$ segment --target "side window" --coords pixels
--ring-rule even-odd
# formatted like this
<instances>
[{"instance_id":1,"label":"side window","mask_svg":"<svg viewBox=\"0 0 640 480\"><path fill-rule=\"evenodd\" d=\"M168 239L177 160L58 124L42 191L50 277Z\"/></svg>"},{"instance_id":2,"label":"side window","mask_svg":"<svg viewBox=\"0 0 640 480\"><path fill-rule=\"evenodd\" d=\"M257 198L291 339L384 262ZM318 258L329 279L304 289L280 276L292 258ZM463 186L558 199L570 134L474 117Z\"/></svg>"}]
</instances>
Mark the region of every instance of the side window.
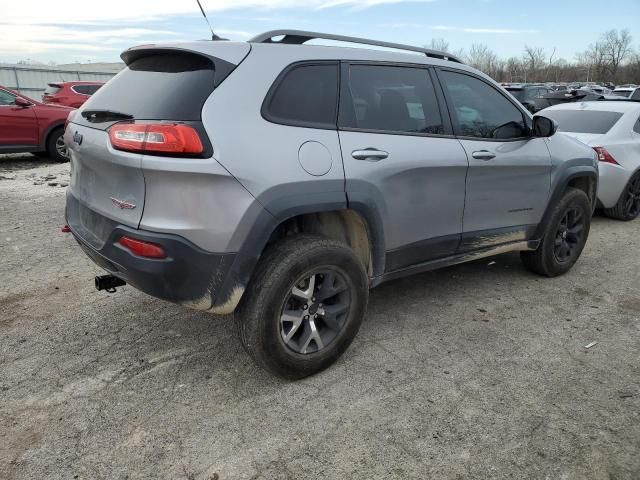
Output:
<instances>
[{"instance_id":1,"label":"side window","mask_svg":"<svg viewBox=\"0 0 640 480\"><path fill-rule=\"evenodd\" d=\"M282 79L277 83L275 91L269 92L263 111L266 119L273 122L291 125L321 128L336 128L338 85L338 64L316 64L297 66L288 71Z\"/></svg>"},{"instance_id":2,"label":"side window","mask_svg":"<svg viewBox=\"0 0 640 480\"><path fill-rule=\"evenodd\" d=\"M457 121L458 134L462 136L504 140L520 138L526 136L528 129L522 112L517 108L493 87L483 81L468 75L443 70L440 75L449 99L453 105L449 105L452 114Z\"/></svg>"},{"instance_id":3,"label":"side window","mask_svg":"<svg viewBox=\"0 0 640 480\"><path fill-rule=\"evenodd\" d=\"M634 132L639 133L640 135L640 119L639 117L634 126Z\"/></svg>"},{"instance_id":4,"label":"side window","mask_svg":"<svg viewBox=\"0 0 640 480\"><path fill-rule=\"evenodd\" d=\"M637 88L631 97L632 100L639 100L640 102L640 88Z\"/></svg>"},{"instance_id":5,"label":"side window","mask_svg":"<svg viewBox=\"0 0 640 480\"><path fill-rule=\"evenodd\" d=\"M444 134L444 129L433 85L428 71L424 68L366 65L351 65L349 70L348 89L341 99L340 127L378 131L411 133Z\"/></svg>"},{"instance_id":6,"label":"side window","mask_svg":"<svg viewBox=\"0 0 640 480\"><path fill-rule=\"evenodd\" d=\"M91 95L92 95L102 86L100 85L86 85L87 89L86 94Z\"/></svg>"},{"instance_id":7,"label":"side window","mask_svg":"<svg viewBox=\"0 0 640 480\"><path fill-rule=\"evenodd\" d=\"M87 86L85 85L76 85L71 88L77 93L80 94L88 95Z\"/></svg>"},{"instance_id":8,"label":"side window","mask_svg":"<svg viewBox=\"0 0 640 480\"><path fill-rule=\"evenodd\" d=\"M0 89L0 106L5 106L14 105L16 96L6 91Z\"/></svg>"}]
</instances>

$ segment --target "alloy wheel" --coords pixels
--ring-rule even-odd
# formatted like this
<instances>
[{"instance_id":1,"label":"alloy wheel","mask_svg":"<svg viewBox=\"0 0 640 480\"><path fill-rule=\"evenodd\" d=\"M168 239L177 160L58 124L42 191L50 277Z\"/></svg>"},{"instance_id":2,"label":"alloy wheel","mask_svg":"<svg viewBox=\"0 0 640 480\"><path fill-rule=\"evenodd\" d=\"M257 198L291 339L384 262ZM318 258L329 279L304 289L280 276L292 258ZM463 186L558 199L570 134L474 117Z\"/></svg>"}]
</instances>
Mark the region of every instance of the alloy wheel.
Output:
<instances>
[{"instance_id":1,"label":"alloy wheel","mask_svg":"<svg viewBox=\"0 0 640 480\"><path fill-rule=\"evenodd\" d=\"M633 218L637 217L640 212L640 175L636 175L635 177L631 179L627 188L624 203L624 212L625 216L629 218Z\"/></svg>"},{"instance_id":2,"label":"alloy wheel","mask_svg":"<svg viewBox=\"0 0 640 480\"><path fill-rule=\"evenodd\" d=\"M64 139L63 135L61 135L56 139L55 146L56 152L61 156L65 158L68 158L68 150L64 141Z\"/></svg>"},{"instance_id":3,"label":"alloy wheel","mask_svg":"<svg viewBox=\"0 0 640 480\"><path fill-rule=\"evenodd\" d=\"M568 208L561 220L556 233L554 244L554 254L558 262L562 263L570 261L574 258L580 246L585 227L585 217L584 212L576 208Z\"/></svg>"},{"instance_id":4,"label":"alloy wheel","mask_svg":"<svg viewBox=\"0 0 640 480\"><path fill-rule=\"evenodd\" d=\"M326 267L314 271L300 279L293 285L284 303L280 318L280 331L282 340L288 348L299 354L311 354L321 351L334 341L345 325L350 306L350 296L348 284L342 273Z\"/></svg>"}]
</instances>

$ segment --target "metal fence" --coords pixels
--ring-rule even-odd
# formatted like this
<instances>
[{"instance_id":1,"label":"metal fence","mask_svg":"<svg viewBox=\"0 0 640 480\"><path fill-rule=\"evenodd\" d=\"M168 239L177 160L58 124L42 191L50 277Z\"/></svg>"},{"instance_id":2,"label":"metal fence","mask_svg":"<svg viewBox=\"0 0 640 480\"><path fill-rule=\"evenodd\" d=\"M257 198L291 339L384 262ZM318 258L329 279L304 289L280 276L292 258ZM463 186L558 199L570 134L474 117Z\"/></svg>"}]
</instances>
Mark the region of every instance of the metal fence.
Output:
<instances>
[{"instance_id":1,"label":"metal fence","mask_svg":"<svg viewBox=\"0 0 640 480\"><path fill-rule=\"evenodd\" d=\"M117 74L116 70L111 72L103 71L79 70L60 69L53 67L42 67L26 65L14 65L0 64L0 85L16 90L23 94L36 100L41 100L43 92L46 88L48 83L54 82L71 81L101 81L105 82Z\"/></svg>"}]
</instances>

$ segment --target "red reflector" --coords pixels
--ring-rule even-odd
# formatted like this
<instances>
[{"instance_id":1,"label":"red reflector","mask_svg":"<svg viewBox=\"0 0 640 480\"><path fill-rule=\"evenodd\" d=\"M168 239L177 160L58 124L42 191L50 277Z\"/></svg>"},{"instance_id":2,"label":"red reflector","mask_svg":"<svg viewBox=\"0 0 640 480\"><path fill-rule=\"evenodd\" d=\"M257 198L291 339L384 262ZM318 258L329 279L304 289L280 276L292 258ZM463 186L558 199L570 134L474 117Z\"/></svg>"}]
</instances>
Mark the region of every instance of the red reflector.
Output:
<instances>
[{"instance_id":1,"label":"red reflector","mask_svg":"<svg viewBox=\"0 0 640 480\"><path fill-rule=\"evenodd\" d=\"M61 227L61 232L64 233L70 233L71 231L69 225L65 225Z\"/></svg>"},{"instance_id":2,"label":"red reflector","mask_svg":"<svg viewBox=\"0 0 640 480\"><path fill-rule=\"evenodd\" d=\"M159 245L125 236L124 236L119 239L119 244L127 248L135 255L147 258L162 259L167 257L165 250Z\"/></svg>"},{"instance_id":3,"label":"red reflector","mask_svg":"<svg viewBox=\"0 0 640 480\"><path fill-rule=\"evenodd\" d=\"M198 131L186 124L154 123L120 123L112 126L109 131L110 140L113 147L120 150L135 152L140 152L176 154L184 153L189 154L201 154L204 150Z\"/></svg>"},{"instance_id":4,"label":"red reflector","mask_svg":"<svg viewBox=\"0 0 640 480\"><path fill-rule=\"evenodd\" d=\"M597 152L599 161L616 165L620 165L610 153L603 147L593 147L593 149Z\"/></svg>"}]
</instances>

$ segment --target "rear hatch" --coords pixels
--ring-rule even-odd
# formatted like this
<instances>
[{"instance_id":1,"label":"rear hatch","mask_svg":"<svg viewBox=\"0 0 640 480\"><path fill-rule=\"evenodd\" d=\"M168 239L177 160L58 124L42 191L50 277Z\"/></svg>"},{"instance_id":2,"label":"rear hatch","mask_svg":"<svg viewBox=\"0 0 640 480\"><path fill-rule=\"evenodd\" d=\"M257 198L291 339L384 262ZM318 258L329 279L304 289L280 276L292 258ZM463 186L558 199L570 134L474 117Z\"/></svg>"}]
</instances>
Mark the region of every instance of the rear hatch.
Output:
<instances>
[{"instance_id":1,"label":"rear hatch","mask_svg":"<svg viewBox=\"0 0 640 480\"><path fill-rule=\"evenodd\" d=\"M56 102L59 100L55 96L62 88L62 84L56 83L49 83L46 88L43 94L42 100L46 103L52 102Z\"/></svg>"},{"instance_id":2,"label":"rear hatch","mask_svg":"<svg viewBox=\"0 0 640 480\"><path fill-rule=\"evenodd\" d=\"M204 103L214 90L249 53L249 44L225 42L218 47L225 59L214 56L210 52L171 47L140 47L123 52L122 58L128 66L92 96L74 115L64 136L70 151L72 176L69 193L79 202L81 231L96 238L86 238L96 243L109 232L101 232L94 213L126 226L138 228L143 213L145 198L145 179L142 167L143 153L113 148L108 131L116 124L149 123L186 124L198 131L205 147L201 156L211 156L211 149L202 124L201 113ZM203 42L202 49L217 50L208 42Z\"/></svg>"}]
</instances>

